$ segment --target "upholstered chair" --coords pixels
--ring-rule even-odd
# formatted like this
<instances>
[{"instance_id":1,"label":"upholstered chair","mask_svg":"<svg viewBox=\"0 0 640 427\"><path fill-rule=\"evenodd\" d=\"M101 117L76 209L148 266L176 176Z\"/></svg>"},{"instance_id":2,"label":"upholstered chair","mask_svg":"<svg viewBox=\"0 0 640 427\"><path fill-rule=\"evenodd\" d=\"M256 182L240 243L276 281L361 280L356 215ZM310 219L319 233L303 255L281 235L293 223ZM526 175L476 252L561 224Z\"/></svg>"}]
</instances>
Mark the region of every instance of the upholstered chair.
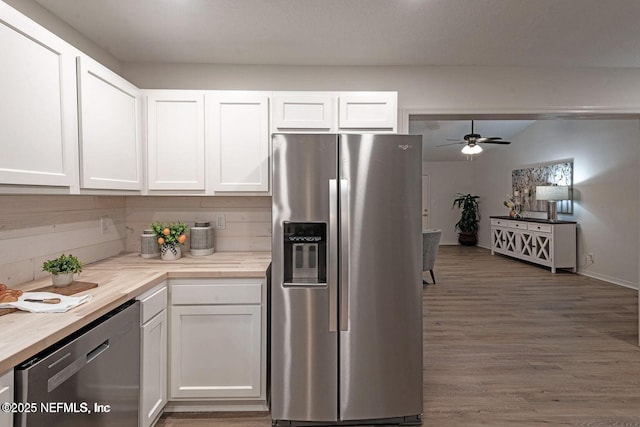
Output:
<instances>
[{"instance_id":1,"label":"upholstered chair","mask_svg":"<svg viewBox=\"0 0 640 427\"><path fill-rule=\"evenodd\" d=\"M441 234L441 230L430 229L423 231L423 264L422 271L425 272L429 271L433 284L436 283L433 270L437 256ZM423 277L423 285L425 286L429 284Z\"/></svg>"}]
</instances>

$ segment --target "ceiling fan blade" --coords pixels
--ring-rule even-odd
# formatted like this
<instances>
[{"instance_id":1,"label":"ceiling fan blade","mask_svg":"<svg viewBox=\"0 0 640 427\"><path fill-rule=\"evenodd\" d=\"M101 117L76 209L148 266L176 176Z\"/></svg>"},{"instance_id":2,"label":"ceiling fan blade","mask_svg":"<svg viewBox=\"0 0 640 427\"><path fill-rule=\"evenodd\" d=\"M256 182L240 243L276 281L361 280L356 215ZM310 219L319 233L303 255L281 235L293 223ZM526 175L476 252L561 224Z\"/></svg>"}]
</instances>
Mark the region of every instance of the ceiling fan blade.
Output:
<instances>
[{"instance_id":1,"label":"ceiling fan blade","mask_svg":"<svg viewBox=\"0 0 640 427\"><path fill-rule=\"evenodd\" d=\"M464 141L456 141L458 142L454 142L445 144L438 145L435 147L440 147L454 145L465 144L468 142Z\"/></svg>"},{"instance_id":2,"label":"ceiling fan blade","mask_svg":"<svg viewBox=\"0 0 640 427\"><path fill-rule=\"evenodd\" d=\"M500 140L503 138L499 137L481 137L480 139L479 137L479 142L492 141Z\"/></svg>"},{"instance_id":3,"label":"ceiling fan blade","mask_svg":"<svg viewBox=\"0 0 640 427\"><path fill-rule=\"evenodd\" d=\"M484 144L494 144L507 145L512 143L509 141L497 140L499 141L480 141Z\"/></svg>"}]
</instances>

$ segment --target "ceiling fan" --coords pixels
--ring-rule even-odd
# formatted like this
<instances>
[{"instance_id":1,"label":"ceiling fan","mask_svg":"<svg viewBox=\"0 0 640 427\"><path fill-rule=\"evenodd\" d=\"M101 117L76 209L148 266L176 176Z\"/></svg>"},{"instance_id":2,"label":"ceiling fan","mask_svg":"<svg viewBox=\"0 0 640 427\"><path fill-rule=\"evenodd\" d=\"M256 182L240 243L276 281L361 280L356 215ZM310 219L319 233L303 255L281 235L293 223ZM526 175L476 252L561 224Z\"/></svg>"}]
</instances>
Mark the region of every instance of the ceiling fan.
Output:
<instances>
[{"instance_id":1,"label":"ceiling fan","mask_svg":"<svg viewBox=\"0 0 640 427\"><path fill-rule=\"evenodd\" d=\"M479 134L474 133L474 122L472 119L471 124L471 133L464 136L463 141L447 139L450 141L456 141L451 143L443 144L436 146L439 147L460 144L465 144L462 149L462 153L468 155L477 154L483 151L483 150L479 143L488 144L499 144L506 145L512 143L509 141L505 141L500 137L483 137Z\"/></svg>"}]
</instances>

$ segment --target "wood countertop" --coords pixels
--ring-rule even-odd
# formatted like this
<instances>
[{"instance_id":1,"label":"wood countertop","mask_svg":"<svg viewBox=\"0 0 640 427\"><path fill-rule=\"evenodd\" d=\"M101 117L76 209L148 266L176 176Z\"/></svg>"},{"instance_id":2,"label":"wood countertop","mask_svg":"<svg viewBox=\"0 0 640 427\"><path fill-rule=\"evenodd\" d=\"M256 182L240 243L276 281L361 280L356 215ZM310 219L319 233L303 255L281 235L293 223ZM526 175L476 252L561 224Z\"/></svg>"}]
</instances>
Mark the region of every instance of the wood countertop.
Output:
<instances>
[{"instance_id":1,"label":"wood countertop","mask_svg":"<svg viewBox=\"0 0 640 427\"><path fill-rule=\"evenodd\" d=\"M127 301L134 298L168 278L213 278L236 277L264 277L271 261L271 252L222 252L202 257L193 257L188 253L179 260L173 261L163 261L159 259L143 259L137 253L121 255L86 265L78 279L87 282L96 282L99 286L77 295L92 294L92 300L65 313L31 313L20 311L0 316L0 375L74 332ZM41 288L51 283L50 276L14 287L26 291Z\"/></svg>"}]
</instances>

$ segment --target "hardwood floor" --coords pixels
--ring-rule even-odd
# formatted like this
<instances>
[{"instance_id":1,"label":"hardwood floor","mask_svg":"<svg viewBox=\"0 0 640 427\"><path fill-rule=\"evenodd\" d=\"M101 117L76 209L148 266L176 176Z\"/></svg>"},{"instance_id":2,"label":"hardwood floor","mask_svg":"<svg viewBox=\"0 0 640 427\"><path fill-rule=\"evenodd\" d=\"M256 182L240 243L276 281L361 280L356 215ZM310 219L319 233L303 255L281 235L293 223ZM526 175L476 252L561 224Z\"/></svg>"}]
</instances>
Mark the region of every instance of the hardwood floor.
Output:
<instances>
[{"instance_id":1,"label":"hardwood floor","mask_svg":"<svg viewBox=\"0 0 640 427\"><path fill-rule=\"evenodd\" d=\"M435 268L437 284L426 287L423 293L424 319L424 426L535 426L539 425L608 426L640 426L640 349L638 345L638 304L637 291L566 272L553 275L546 269L497 255L492 257L488 250L475 247L441 246ZM216 426L257 427L270 426L270 416L264 413L226 414L196 415L165 414L157 425L161 427L188 426L193 427Z\"/></svg>"}]
</instances>

